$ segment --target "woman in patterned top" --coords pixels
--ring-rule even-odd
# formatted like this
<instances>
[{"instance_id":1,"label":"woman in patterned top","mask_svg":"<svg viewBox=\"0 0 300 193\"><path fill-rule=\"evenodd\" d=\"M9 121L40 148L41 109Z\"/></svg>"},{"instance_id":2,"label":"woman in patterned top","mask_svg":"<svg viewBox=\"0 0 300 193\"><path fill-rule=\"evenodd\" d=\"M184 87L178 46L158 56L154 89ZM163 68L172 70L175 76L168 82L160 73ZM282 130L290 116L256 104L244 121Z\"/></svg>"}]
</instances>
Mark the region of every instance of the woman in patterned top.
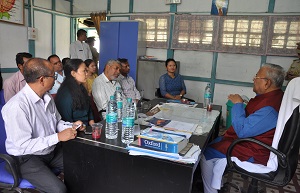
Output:
<instances>
[{"instance_id":1,"label":"woman in patterned top","mask_svg":"<svg viewBox=\"0 0 300 193\"><path fill-rule=\"evenodd\" d=\"M161 95L165 98L180 100L186 92L186 87L184 83L184 81L181 75L176 73L177 65L175 60L173 59L167 59L165 63L167 73L161 76L159 80L159 84Z\"/></svg>"}]
</instances>

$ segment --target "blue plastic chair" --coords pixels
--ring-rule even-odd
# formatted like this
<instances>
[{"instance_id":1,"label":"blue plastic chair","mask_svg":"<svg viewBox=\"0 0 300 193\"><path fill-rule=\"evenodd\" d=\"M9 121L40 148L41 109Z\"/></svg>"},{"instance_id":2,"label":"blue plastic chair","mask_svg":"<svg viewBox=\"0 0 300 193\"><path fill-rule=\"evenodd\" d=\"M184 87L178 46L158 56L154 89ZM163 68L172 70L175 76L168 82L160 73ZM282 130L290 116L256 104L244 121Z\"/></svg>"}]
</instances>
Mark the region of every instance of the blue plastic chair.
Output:
<instances>
[{"instance_id":1,"label":"blue plastic chair","mask_svg":"<svg viewBox=\"0 0 300 193\"><path fill-rule=\"evenodd\" d=\"M22 189L34 189L36 188L27 181L28 180L22 179L20 177L20 175L18 166L13 158L6 152L5 143L6 137L6 133L2 116L2 114L1 110L5 103L3 95L3 90L1 90L0 93L0 115L1 113L0 120L0 177L0 187L6 188L12 190L22 193ZM6 163L8 164L12 174L9 173L5 168Z\"/></svg>"}]
</instances>

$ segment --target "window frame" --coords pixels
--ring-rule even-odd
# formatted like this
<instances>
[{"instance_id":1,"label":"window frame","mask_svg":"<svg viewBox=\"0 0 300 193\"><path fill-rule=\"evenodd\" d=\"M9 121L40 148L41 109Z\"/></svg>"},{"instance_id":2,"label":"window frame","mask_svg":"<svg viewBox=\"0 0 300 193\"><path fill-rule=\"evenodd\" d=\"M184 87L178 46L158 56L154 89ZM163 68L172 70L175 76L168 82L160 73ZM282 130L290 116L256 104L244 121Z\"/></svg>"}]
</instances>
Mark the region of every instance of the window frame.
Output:
<instances>
[{"instance_id":1,"label":"window frame","mask_svg":"<svg viewBox=\"0 0 300 193\"><path fill-rule=\"evenodd\" d=\"M269 16L270 20L270 28L268 36L267 53L267 55L272 55L291 56L297 56L297 54L296 50L297 46L296 43L300 42L300 16ZM285 32L287 33L281 33L281 37L282 36L284 36L284 41L283 48L273 48L273 41L274 37L278 36L280 33L275 33L275 23L279 21L284 21L288 22L287 26L290 27L291 22L299 22L298 29L298 33L297 35L293 35L291 36L295 36L295 40L296 38L294 45L293 44L291 48L286 48L288 39L291 35L288 31Z\"/></svg>"},{"instance_id":2,"label":"window frame","mask_svg":"<svg viewBox=\"0 0 300 193\"><path fill-rule=\"evenodd\" d=\"M186 15L182 14L184 15L175 15L174 22L173 31L173 35L171 48L174 49L192 50L209 51L214 51L215 49L215 45L217 34L217 29L219 21L219 17L215 16L190 15ZM183 30L180 29L180 22L183 21L196 21L194 22L200 21L200 29L203 29L205 26L203 22L208 20L212 20L213 22L211 31L205 31L201 34L199 34L199 43L190 43L192 42L185 43L181 43L179 39L181 35ZM186 31L187 40L191 42L191 36L195 34L195 30L192 29L191 22L188 22L188 28ZM205 35L203 34L211 32L212 33L212 37L211 44L204 44L203 41Z\"/></svg>"},{"instance_id":3,"label":"window frame","mask_svg":"<svg viewBox=\"0 0 300 193\"><path fill-rule=\"evenodd\" d=\"M146 38L146 46L150 48L166 48L167 50L168 46L170 37L170 15L132 15L131 17L130 15L130 20L137 20L147 23L146 20L149 19L155 19L155 28L153 29L148 29L149 28L147 24L147 29L147 30L145 35L147 39L148 32L151 31L155 33L155 37L154 41L148 41ZM167 27L165 30L161 29L158 29L158 20L161 19L167 19ZM158 32L163 32L165 31L166 33L166 37L167 37L166 41L158 41L157 37L159 36Z\"/></svg>"}]
</instances>

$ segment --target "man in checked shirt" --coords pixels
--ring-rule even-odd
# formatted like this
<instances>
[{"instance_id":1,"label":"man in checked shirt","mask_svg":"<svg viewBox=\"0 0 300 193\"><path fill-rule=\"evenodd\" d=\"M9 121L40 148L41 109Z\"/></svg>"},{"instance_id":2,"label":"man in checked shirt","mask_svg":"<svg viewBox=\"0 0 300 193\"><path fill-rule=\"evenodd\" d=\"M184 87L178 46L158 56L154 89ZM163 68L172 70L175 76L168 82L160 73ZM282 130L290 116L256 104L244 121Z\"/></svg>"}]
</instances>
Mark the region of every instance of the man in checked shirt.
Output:
<instances>
[{"instance_id":1,"label":"man in checked shirt","mask_svg":"<svg viewBox=\"0 0 300 193\"><path fill-rule=\"evenodd\" d=\"M135 85L135 82L131 76L129 76L130 66L128 62L128 59L124 58L118 58L117 60L121 63L120 76L119 74L118 80L122 88L124 94L128 99L129 97L132 98L137 103L141 98L140 94Z\"/></svg>"}]
</instances>

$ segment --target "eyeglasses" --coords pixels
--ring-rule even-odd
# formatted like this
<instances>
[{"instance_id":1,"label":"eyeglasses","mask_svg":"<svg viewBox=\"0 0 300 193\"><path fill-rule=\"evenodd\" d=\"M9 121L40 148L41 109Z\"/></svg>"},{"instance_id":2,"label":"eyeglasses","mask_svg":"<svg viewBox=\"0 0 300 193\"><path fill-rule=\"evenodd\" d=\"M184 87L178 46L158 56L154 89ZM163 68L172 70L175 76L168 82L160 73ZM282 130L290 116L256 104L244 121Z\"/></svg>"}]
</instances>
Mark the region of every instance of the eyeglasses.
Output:
<instances>
[{"instance_id":1,"label":"eyeglasses","mask_svg":"<svg viewBox=\"0 0 300 193\"><path fill-rule=\"evenodd\" d=\"M57 80L57 76L59 75L55 74L52 76L45 75L42 77L51 77L55 80ZM40 76L35 79L38 79L43 76Z\"/></svg>"},{"instance_id":2,"label":"eyeglasses","mask_svg":"<svg viewBox=\"0 0 300 193\"><path fill-rule=\"evenodd\" d=\"M257 79L261 79L270 80L268 78L255 76L253 77L253 81Z\"/></svg>"}]
</instances>

